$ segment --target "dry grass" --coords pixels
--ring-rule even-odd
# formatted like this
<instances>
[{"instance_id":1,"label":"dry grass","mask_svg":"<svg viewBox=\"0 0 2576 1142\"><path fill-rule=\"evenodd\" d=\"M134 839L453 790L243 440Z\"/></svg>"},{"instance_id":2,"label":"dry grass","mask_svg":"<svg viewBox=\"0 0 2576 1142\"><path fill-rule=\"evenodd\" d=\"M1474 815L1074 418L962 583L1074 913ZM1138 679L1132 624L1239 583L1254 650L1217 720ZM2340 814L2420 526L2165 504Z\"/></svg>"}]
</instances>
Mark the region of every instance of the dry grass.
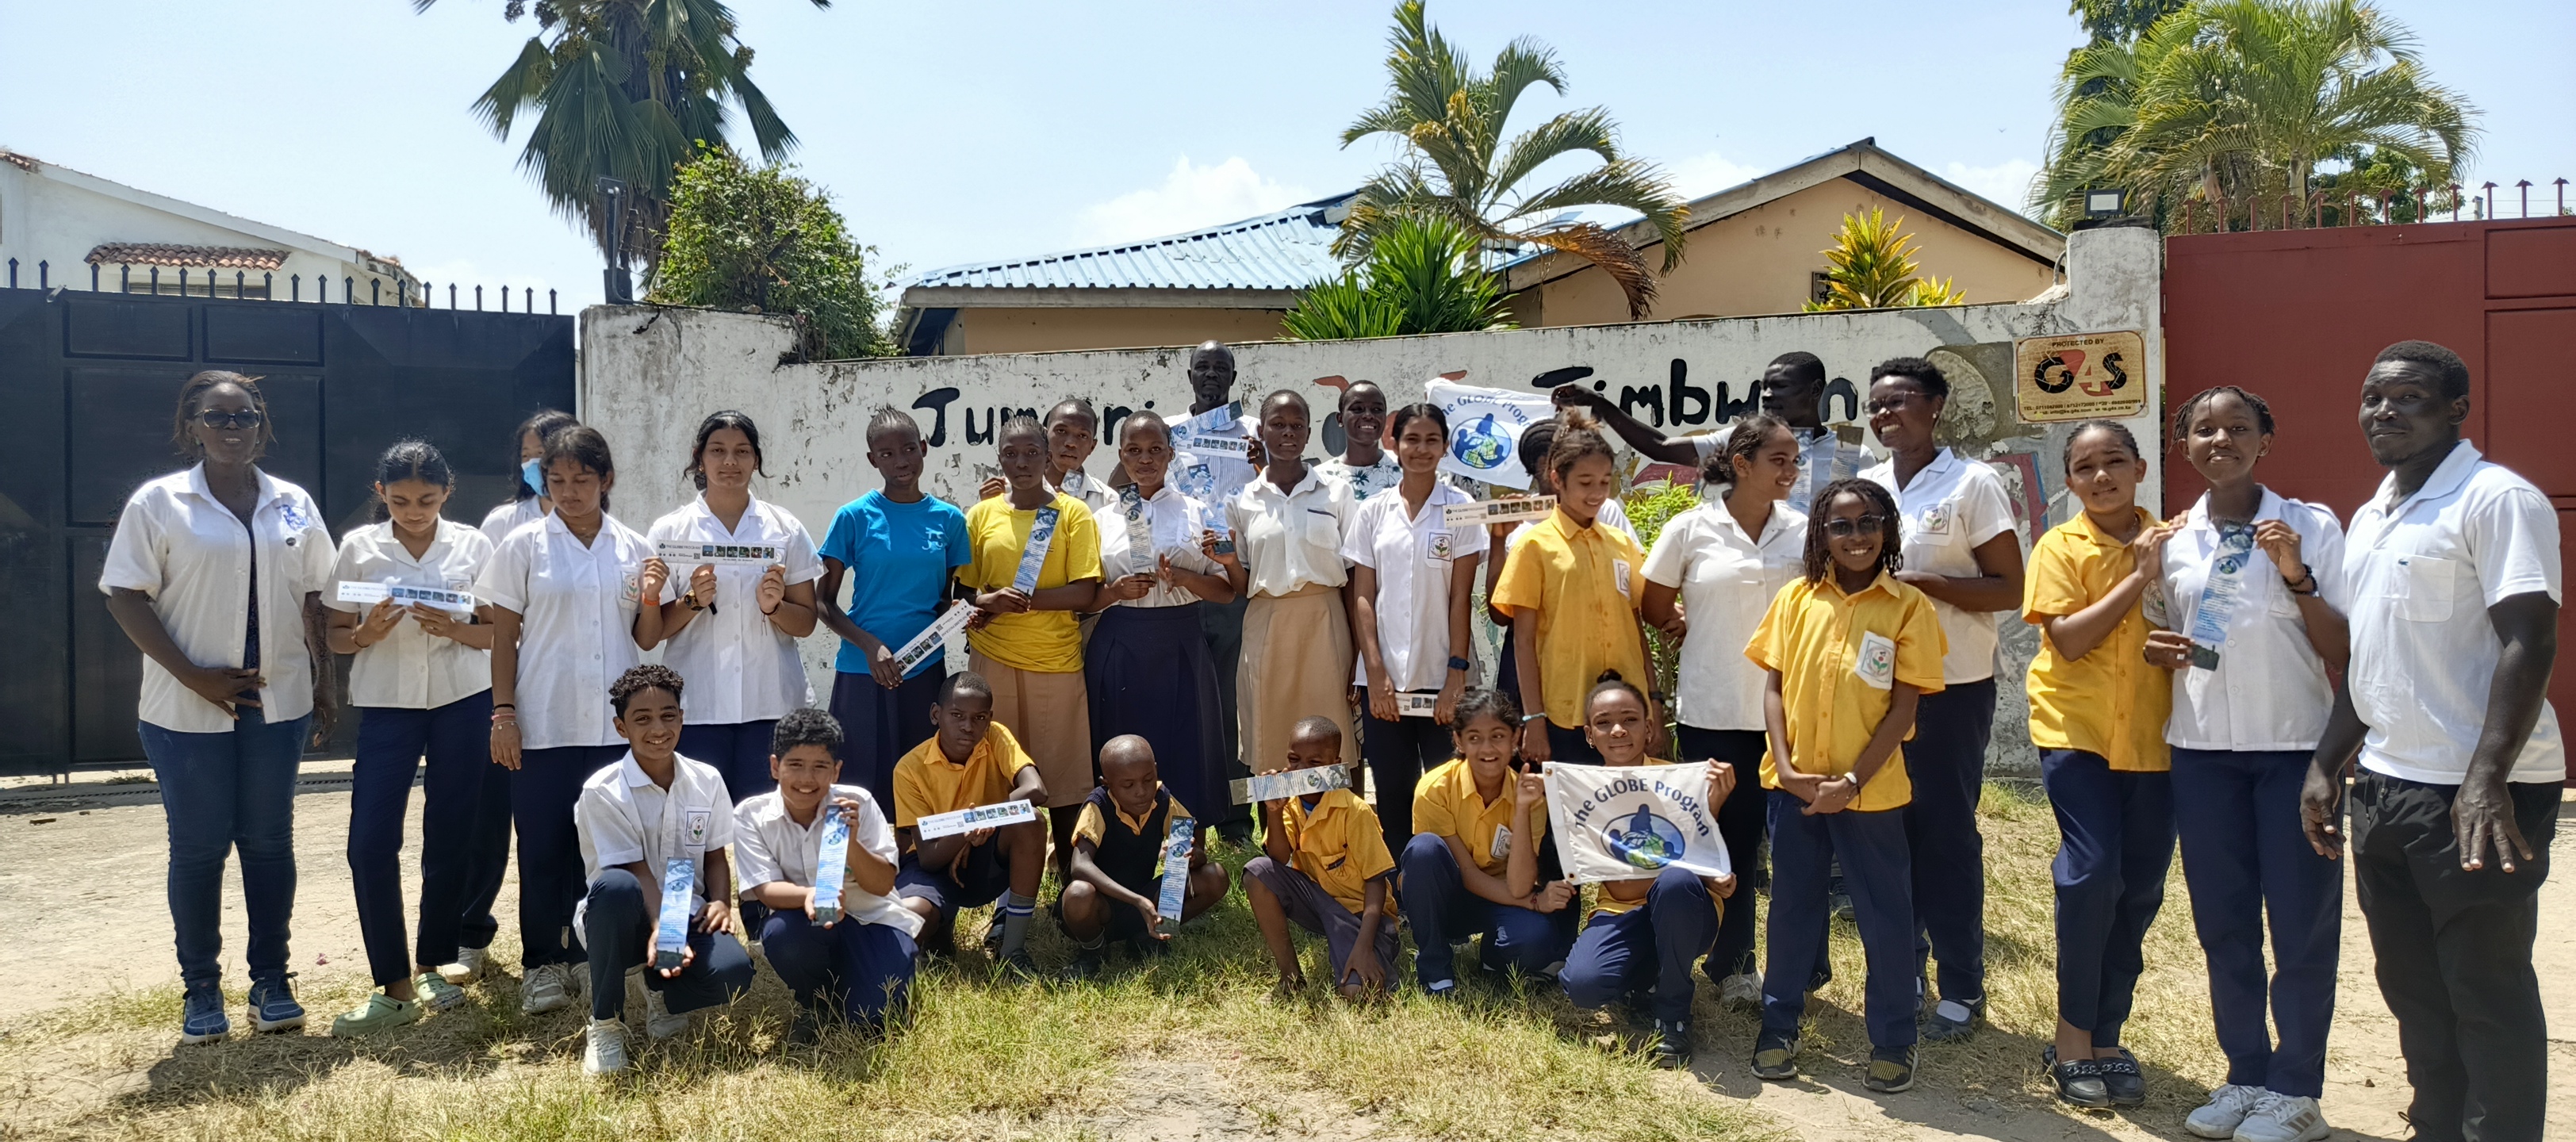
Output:
<instances>
[{"instance_id":1,"label":"dry grass","mask_svg":"<svg viewBox=\"0 0 2576 1142\"><path fill-rule=\"evenodd\" d=\"M580 1015L519 1016L514 978L498 975L469 987L472 1003L380 1039L351 1044L317 1032L364 995L364 974L341 969L302 979L315 1033L235 1039L217 1047L172 1049L177 989L110 995L0 1029L0 1138L563 1139L627 1142L715 1138L1102 1138L1137 1132L1139 1121L1185 1113L1209 1133L1307 1137L1702 1139L1778 1134L1760 1112L1622 1050L1602 1017L1573 1010L1555 990L1489 987L1461 1006L1406 993L1382 1008L1353 1009L1316 993L1283 1006L1266 999L1272 978L1248 911L1236 904L1183 932L1177 955L1145 969L1114 957L1109 974L1085 985L994 983L979 952L932 963L919 980L914 1021L890 1039L836 1034L818 1048L789 1050L780 1043L791 1000L765 968L752 995L671 1043L643 1048L640 1075L601 1085L579 1075ZM2056 835L2047 805L2003 785L1987 795L1991 1024L1973 1043L1925 1048L1925 1088L2018 1113L2054 1114L2037 1055L2055 1021L2048 863ZM2128 1038L2156 1081L2137 1122L2165 1127L2197 1100L2223 1067L2208 1030L2205 983L2177 868ZM1836 980L1811 1003L1806 1066L1820 1083L1854 1091L1867 1047L1860 1023L1861 956L1850 925L1835 925ZM1697 1015L1702 1068L1740 1072L1756 1026L1752 1014L1719 1011L1705 986ZM1043 920L1032 935L1040 963L1062 964L1070 951ZM1320 944L1308 942L1308 978L1324 978Z\"/></svg>"}]
</instances>

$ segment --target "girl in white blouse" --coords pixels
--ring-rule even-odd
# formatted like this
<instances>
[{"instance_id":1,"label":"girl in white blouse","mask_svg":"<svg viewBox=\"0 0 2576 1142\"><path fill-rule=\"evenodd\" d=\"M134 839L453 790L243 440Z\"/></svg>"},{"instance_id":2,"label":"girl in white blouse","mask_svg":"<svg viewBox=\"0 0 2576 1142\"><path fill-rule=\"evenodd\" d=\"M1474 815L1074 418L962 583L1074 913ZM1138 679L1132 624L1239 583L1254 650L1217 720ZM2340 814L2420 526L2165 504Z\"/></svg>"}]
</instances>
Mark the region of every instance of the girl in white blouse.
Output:
<instances>
[{"instance_id":1,"label":"girl in white blouse","mask_svg":"<svg viewBox=\"0 0 2576 1142\"><path fill-rule=\"evenodd\" d=\"M1349 577L1341 554L1345 522L1352 512L1348 484L1318 476L1302 462L1311 427L1309 403L1294 391L1280 389L1263 400L1256 426L1264 462L1259 476L1232 497L1225 509L1238 551L1218 557L1236 591L1250 594L1239 663L1238 716L1243 764L1256 773L1283 765L1294 723L1307 716L1325 716L1342 728L1344 763L1357 761L1359 737L1350 717L1348 693L1355 659L1342 588Z\"/></svg>"},{"instance_id":2,"label":"girl in white blouse","mask_svg":"<svg viewBox=\"0 0 2576 1142\"><path fill-rule=\"evenodd\" d=\"M1472 598L1488 540L1484 527L1471 523L1451 526L1445 508L1473 500L1436 474L1449 442L1445 413L1435 404L1416 404L1399 409L1393 416L1400 480L1357 505L1342 553L1352 567L1352 627L1359 661L1353 684L1366 689L1367 713L1362 725L1362 750L1378 795L1378 814L1390 851L1401 853L1414 837L1411 799L1423 774L1456 756L1451 731L1455 709L1468 679ZM1403 703L1431 698L1430 710L1407 712ZM1367 397L1345 403L1346 416ZM1375 417L1360 422L1373 430Z\"/></svg>"},{"instance_id":3,"label":"girl in white blouse","mask_svg":"<svg viewBox=\"0 0 2576 1142\"><path fill-rule=\"evenodd\" d=\"M1668 521L1643 564L1642 612L1647 621L1680 643L1676 703L1681 758L1724 762L1747 774L1757 770L1765 752L1763 700L1766 672L1746 657L1746 649L1778 591L1801 576L1807 518L1787 503L1801 479L1799 439L1783 419L1756 413L1736 423L1723 446L1702 465L1703 487L1723 490L1717 501L1701 503ZM1750 1007L1760 1003L1761 976L1756 971L1757 932L1752 908L1726 908L1704 970L1719 983L1722 1003ZM1718 810L1718 824L1732 867L1742 874L1758 868L1765 831L1765 801L1758 797L1729 798Z\"/></svg>"},{"instance_id":4,"label":"girl in white blouse","mask_svg":"<svg viewBox=\"0 0 2576 1142\"><path fill-rule=\"evenodd\" d=\"M183 383L174 419L173 445L197 465L147 482L127 501L114 531L99 581L111 615L144 656L138 716L141 743L153 766L169 824L168 893L185 992L182 1043L216 1040L229 1032L220 985L222 882L228 853L241 852L251 1024L256 1032L301 1027L305 1017L287 982L288 932L294 897L293 796L300 756L309 739L327 735L332 713L332 680L318 597L329 585L333 549L314 500L303 489L260 470L256 463L273 437L268 409L253 377L205 370Z\"/></svg>"},{"instance_id":5,"label":"girl in white blouse","mask_svg":"<svg viewBox=\"0 0 2576 1142\"><path fill-rule=\"evenodd\" d=\"M752 496L750 479L764 470L759 431L747 415L727 409L702 420L686 473L700 490L699 498L657 519L648 532L648 540L774 549L776 556L764 566L698 564L668 584L660 599L666 664L687 681L679 753L719 770L735 803L776 787L768 764L773 727L789 711L815 702L795 642L813 631L818 618L815 585L823 569L810 533L787 509Z\"/></svg>"},{"instance_id":6,"label":"girl in white blouse","mask_svg":"<svg viewBox=\"0 0 2576 1142\"><path fill-rule=\"evenodd\" d=\"M661 640L663 610L639 600L662 597L669 571L647 540L608 514L608 497L616 479L608 444L595 428L574 425L549 435L541 462L553 511L514 530L499 544L476 583L476 593L493 621L491 749L493 762L512 770L512 816L518 839L523 1012L535 1014L566 1007L585 982L583 946L566 935L587 881L572 814L584 782L595 770L619 760L626 750L612 723L608 686Z\"/></svg>"},{"instance_id":7,"label":"girl in white blouse","mask_svg":"<svg viewBox=\"0 0 2576 1142\"><path fill-rule=\"evenodd\" d=\"M455 483L450 465L432 444L410 439L389 447L376 464L377 522L354 529L343 541L328 598L331 650L354 655L349 700L359 711L348 848L361 932L378 992L332 1023L335 1037L377 1033L459 1005L466 993L440 976L439 967L457 961L462 945L488 946L496 929L488 897L477 899L476 886L500 881L508 834L508 773L489 764L490 625L472 622L472 585L494 544L478 530L440 517ZM421 854L420 927L416 954L407 954L399 859L411 787L426 756ZM388 594L372 603L339 599L340 583L460 593L458 608Z\"/></svg>"}]
</instances>

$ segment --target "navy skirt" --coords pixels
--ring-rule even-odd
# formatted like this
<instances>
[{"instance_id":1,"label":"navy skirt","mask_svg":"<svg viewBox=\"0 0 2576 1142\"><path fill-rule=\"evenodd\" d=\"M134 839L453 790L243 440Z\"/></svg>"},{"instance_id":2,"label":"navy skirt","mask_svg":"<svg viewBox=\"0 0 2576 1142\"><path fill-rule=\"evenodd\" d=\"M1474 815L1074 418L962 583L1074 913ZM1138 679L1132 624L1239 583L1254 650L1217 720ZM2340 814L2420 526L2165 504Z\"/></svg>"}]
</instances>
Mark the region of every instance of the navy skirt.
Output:
<instances>
[{"instance_id":1,"label":"navy skirt","mask_svg":"<svg viewBox=\"0 0 2576 1142\"><path fill-rule=\"evenodd\" d=\"M1201 626L1201 603L1157 608L1114 606L1102 614L1084 653L1094 759L1108 740L1128 733L1144 737L1154 749L1161 780L1190 811L1206 821L1221 820L1230 801L1220 766L1224 755L1222 719L1233 711L1219 700L1216 665Z\"/></svg>"}]
</instances>

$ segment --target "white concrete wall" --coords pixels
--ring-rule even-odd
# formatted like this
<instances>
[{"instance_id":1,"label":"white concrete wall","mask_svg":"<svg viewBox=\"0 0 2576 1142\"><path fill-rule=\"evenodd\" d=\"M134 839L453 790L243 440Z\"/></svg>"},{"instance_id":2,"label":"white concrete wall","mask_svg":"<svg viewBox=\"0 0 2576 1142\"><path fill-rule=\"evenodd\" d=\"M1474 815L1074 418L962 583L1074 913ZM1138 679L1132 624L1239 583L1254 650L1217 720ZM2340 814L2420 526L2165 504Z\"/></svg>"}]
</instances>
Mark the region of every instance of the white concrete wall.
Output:
<instances>
[{"instance_id":1,"label":"white concrete wall","mask_svg":"<svg viewBox=\"0 0 2576 1142\"><path fill-rule=\"evenodd\" d=\"M715 409L741 409L763 428L767 472L756 493L792 510L819 539L837 507L878 485L864 458L863 424L879 404L910 410L933 440L924 485L935 494L966 504L993 456L994 418L1011 410L1039 411L1068 396L1086 396L1112 418L1127 408L1187 411L1186 349L1164 349L895 359L799 365L778 364L791 339L778 319L694 310L596 307L582 314L581 417L606 433L620 465L615 514L639 529L692 495L681 474L698 420ZM1236 345L1241 398L1283 387L1302 388L1328 409L1333 392L1313 379L1334 376L1377 381L1397 404L1419 400L1425 378L1464 369L1467 383L1524 390L1557 369L1590 368L1585 380L1671 432L1706 427L1722 420L1711 406L1685 399L1676 425L1673 377L1728 402L1751 402L1752 383L1769 360L1792 349L1816 353L1832 376L1865 388L1869 366L1888 357L1946 351L1938 360L1955 374L1972 365L1989 383L1982 392L1954 374L1953 413L1984 452L2036 452L2054 490L2064 434L2015 424L2010 414L2010 342L2017 337L2117 329L2142 329L2148 349L2149 407L2129 424L2142 442L2155 442L2162 411L2161 241L2146 229L2110 229L2073 235L2067 297L2050 303L1563 328L1338 342L1264 342ZM2016 769L2028 761L2018 668L2007 662L1996 736L1999 764ZM818 696L827 694L833 639L817 636L806 644ZM2151 454L2141 501L2160 511L2160 456ZM2021 624L2007 619L2008 644L2025 664L2036 644ZM1829 415L1840 421L1857 415L1852 403L1829 397ZM2061 499L2050 518L2060 522L2071 507ZM1110 458L1095 455L1092 469L1105 474Z\"/></svg>"},{"instance_id":2,"label":"white concrete wall","mask_svg":"<svg viewBox=\"0 0 2576 1142\"><path fill-rule=\"evenodd\" d=\"M88 188L89 177L53 178L0 160L0 286L7 285L6 262L17 258L19 287L37 288L39 262L48 263L51 286L85 290L91 286L90 266L83 260L94 247L108 242L146 242L288 250L287 262L274 273L274 297L287 300L291 275L302 275L302 300L315 300L318 278L330 279L329 298L342 301L344 279L355 278L359 300L368 298L368 268L328 250L319 251L280 239L271 227L233 228ZM118 266L110 264L101 268L98 288L109 293L120 290ZM162 269L164 288L177 294L176 270ZM267 271L245 270L245 284L257 285ZM206 270L190 269L190 285L202 286ZM216 270L226 288L232 284L234 269ZM392 305L394 281L386 276L383 297ZM132 276L137 283L147 280L148 268L136 265Z\"/></svg>"}]
</instances>

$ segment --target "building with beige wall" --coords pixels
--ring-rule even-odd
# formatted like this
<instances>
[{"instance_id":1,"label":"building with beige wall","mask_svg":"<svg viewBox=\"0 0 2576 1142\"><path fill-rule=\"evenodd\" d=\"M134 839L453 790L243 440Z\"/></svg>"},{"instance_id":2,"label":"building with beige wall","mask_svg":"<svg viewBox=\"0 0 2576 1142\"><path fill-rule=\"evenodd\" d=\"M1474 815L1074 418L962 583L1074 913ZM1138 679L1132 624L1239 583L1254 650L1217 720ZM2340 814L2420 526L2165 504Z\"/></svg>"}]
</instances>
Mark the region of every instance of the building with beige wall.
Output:
<instances>
[{"instance_id":1,"label":"building with beige wall","mask_svg":"<svg viewBox=\"0 0 2576 1142\"><path fill-rule=\"evenodd\" d=\"M908 355L926 356L1150 347L1273 339L1304 286L1343 271L1329 250L1353 195L1343 194L1232 223L1140 242L933 270L914 279L901 294L896 333ZM1972 304L2032 299L2056 282L2065 236L1913 165L1864 140L1691 202L1687 256L1662 282L1652 320L1795 313L1813 293L1844 215L1877 207L1903 220L1925 272L1954 282ZM1627 323L1625 299L1605 273L1576 257L1544 251L1506 255L1499 269L1514 292L1514 319L1524 328ZM1658 266L1662 255L1651 228L1638 221L1618 230Z\"/></svg>"}]
</instances>

